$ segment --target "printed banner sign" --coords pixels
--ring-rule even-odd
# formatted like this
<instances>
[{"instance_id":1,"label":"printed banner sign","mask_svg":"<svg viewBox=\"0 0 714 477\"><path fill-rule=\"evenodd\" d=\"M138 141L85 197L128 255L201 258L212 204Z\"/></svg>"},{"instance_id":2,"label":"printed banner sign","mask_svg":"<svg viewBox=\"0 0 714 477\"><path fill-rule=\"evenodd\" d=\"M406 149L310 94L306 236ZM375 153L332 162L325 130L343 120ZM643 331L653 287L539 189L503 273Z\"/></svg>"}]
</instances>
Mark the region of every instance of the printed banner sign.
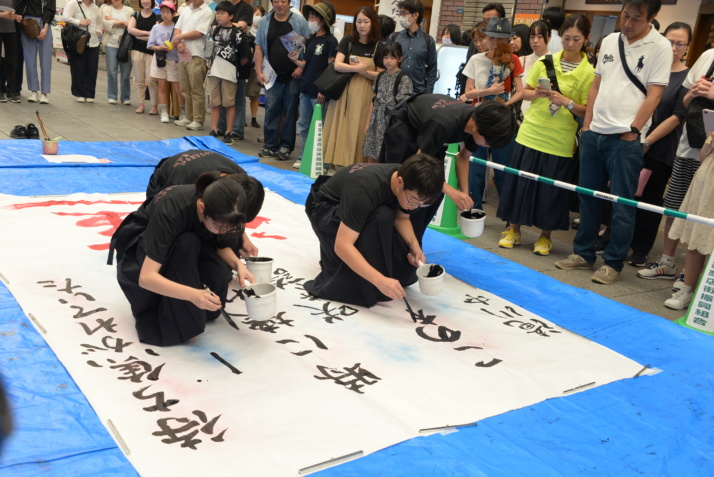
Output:
<instances>
[{"instance_id":1,"label":"printed banner sign","mask_svg":"<svg viewBox=\"0 0 714 477\"><path fill-rule=\"evenodd\" d=\"M114 266L105 265L109 238L122 219L143 201L143 194L81 194L57 197L20 197L0 195L0 271L20 305L70 373L140 475L295 475L312 465L355 452L369 453L420 435L420 430L469 423L512 410L635 375L643 366L502 299L447 276L443 293L433 297L423 296L416 285L407 289L411 313L402 301L382 303L369 309L313 298L304 291L302 283L318 274L319 247L302 207L268 191L262 213L247 229L262 256L274 258L272 281L278 288L276 316L264 321L252 320L235 290L230 290L226 316L209 323L204 334L182 345L162 349L138 342L129 306L116 281Z\"/></svg>"}]
</instances>

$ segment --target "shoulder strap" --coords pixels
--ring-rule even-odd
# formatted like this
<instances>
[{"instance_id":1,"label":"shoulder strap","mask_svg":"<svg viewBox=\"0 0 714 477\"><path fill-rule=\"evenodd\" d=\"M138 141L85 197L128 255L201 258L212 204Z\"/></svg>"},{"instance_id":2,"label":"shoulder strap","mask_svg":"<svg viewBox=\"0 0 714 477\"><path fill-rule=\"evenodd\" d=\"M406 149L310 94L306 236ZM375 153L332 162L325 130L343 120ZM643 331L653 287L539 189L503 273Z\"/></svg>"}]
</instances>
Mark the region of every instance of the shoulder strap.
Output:
<instances>
[{"instance_id":1,"label":"shoulder strap","mask_svg":"<svg viewBox=\"0 0 714 477\"><path fill-rule=\"evenodd\" d=\"M431 43L431 36L426 32L422 30L424 34L424 38L426 46L427 52L428 53Z\"/></svg>"},{"instance_id":2,"label":"shoulder strap","mask_svg":"<svg viewBox=\"0 0 714 477\"><path fill-rule=\"evenodd\" d=\"M550 53L544 57L543 62L545 64L546 70L547 75L551 83L551 89L559 93L560 93L556 72L554 66L553 57Z\"/></svg>"},{"instance_id":3,"label":"shoulder strap","mask_svg":"<svg viewBox=\"0 0 714 477\"><path fill-rule=\"evenodd\" d=\"M378 95L379 89L379 83L381 79L386 71L386 70L378 73L377 77L375 79L375 83L374 81L375 87L375 96Z\"/></svg>"},{"instance_id":4,"label":"shoulder strap","mask_svg":"<svg viewBox=\"0 0 714 477\"><path fill-rule=\"evenodd\" d=\"M390 42L395 42L397 37L399 33L400 32L395 32L390 35Z\"/></svg>"},{"instance_id":5,"label":"shoulder strap","mask_svg":"<svg viewBox=\"0 0 714 477\"><path fill-rule=\"evenodd\" d=\"M632 73L627 64L624 49L624 42L622 38L622 34L618 34L618 43L621 62L624 70L626 74L630 80L643 94L643 95L647 96L647 89L637 77Z\"/></svg>"},{"instance_id":6,"label":"shoulder strap","mask_svg":"<svg viewBox=\"0 0 714 477\"><path fill-rule=\"evenodd\" d=\"M400 83L402 79L405 74L405 72L401 70L399 70L395 79L394 89L393 94L396 99L399 89Z\"/></svg>"},{"instance_id":7,"label":"shoulder strap","mask_svg":"<svg viewBox=\"0 0 714 477\"><path fill-rule=\"evenodd\" d=\"M714 72L714 61L713 61L708 70L706 76L706 78L711 78L711 77Z\"/></svg>"}]
</instances>

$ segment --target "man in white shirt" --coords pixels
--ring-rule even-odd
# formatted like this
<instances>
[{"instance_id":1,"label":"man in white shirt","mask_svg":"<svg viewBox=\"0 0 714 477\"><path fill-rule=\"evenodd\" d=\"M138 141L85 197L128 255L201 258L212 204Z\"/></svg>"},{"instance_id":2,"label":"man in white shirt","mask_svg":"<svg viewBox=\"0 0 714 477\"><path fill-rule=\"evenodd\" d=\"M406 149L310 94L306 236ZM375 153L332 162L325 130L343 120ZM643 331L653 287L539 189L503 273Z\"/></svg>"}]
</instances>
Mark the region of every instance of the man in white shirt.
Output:
<instances>
[{"instance_id":1,"label":"man in white shirt","mask_svg":"<svg viewBox=\"0 0 714 477\"><path fill-rule=\"evenodd\" d=\"M661 7L661 0L625 0L621 16L621 33L610 34L603 40L593 83L588 98L588 103L580 143L580 186L597 191L604 191L609 181L611 194L630 199L634 198L643 161L643 148L642 141L651 122L651 117L669 80L673 55L670 43L649 24ZM636 209L630 206L614 203L611 224L611 237L603 256L605 263L591 278L596 283L611 284L617 281L632 240ZM602 199L580 194L580 225L574 241L574 253L566 259L556 262L556 267L567 270L576 269L592 269L596 259L595 246L600 226Z\"/></svg>"},{"instance_id":2,"label":"man in white shirt","mask_svg":"<svg viewBox=\"0 0 714 477\"><path fill-rule=\"evenodd\" d=\"M179 79L181 94L185 100L186 116L174 122L179 126L186 126L188 130L203 130L206 111L204 82L207 70L207 63L203 56L207 37L213 18L213 13L203 0L195 0L184 8L176 25L173 38L173 42L181 56L190 53L191 61L179 61Z\"/></svg>"}]
</instances>

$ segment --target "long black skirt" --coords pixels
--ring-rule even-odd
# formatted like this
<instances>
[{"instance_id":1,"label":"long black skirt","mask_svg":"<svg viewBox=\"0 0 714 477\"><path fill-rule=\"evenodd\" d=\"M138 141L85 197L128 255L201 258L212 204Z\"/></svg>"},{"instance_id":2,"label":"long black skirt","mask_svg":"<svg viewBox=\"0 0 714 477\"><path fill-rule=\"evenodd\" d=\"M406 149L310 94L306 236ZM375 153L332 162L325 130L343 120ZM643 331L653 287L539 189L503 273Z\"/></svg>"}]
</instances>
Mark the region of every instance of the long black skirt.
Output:
<instances>
[{"instance_id":1,"label":"long black skirt","mask_svg":"<svg viewBox=\"0 0 714 477\"><path fill-rule=\"evenodd\" d=\"M513 174L506 174L497 212L498 217L511 223L527 226L534 226L544 231L561 230L569 230L569 206L573 192L551 185L519 177ZM544 153L516 143L509 166L517 169L560 181L573 183L575 171L575 165L572 158L567 158Z\"/></svg>"}]
</instances>

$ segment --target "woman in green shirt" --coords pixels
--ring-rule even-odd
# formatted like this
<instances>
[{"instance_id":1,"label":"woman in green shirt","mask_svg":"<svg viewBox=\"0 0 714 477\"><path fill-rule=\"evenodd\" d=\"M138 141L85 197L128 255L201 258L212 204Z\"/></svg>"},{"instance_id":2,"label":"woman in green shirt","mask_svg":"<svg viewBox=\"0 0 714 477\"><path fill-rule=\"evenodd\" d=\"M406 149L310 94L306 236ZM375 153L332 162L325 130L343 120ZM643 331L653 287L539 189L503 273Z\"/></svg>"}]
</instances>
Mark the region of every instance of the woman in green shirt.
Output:
<instances>
[{"instance_id":1,"label":"woman in green shirt","mask_svg":"<svg viewBox=\"0 0 714 477\"><path fill-rule=\"evenodd\" d=\"M557 85L552 81L549 88L540 84L539 79L548 78L546 60L550 55L543 57L531 68L522 98L531 102L516 139L516 143L510 163L511 167L565 182L571 182L574 176L573 155L578 124L577 119L585 116L588 92L594 79L594 69L589 63L585 52L590 33L590 22L584 15L572 15L564 21L560 31L564 49L552 56L552 64L556 74ZM498 217L509 222L510 226L503 232L499 247L510 248L521 243L520 229L522 225L539 227L542 231L541 236L535 244L533 252L538 255L548 255L552 247L551 230L567 230L569 225L569 191L507 173L497 213Z\"/></svg>"}]
</instances>

